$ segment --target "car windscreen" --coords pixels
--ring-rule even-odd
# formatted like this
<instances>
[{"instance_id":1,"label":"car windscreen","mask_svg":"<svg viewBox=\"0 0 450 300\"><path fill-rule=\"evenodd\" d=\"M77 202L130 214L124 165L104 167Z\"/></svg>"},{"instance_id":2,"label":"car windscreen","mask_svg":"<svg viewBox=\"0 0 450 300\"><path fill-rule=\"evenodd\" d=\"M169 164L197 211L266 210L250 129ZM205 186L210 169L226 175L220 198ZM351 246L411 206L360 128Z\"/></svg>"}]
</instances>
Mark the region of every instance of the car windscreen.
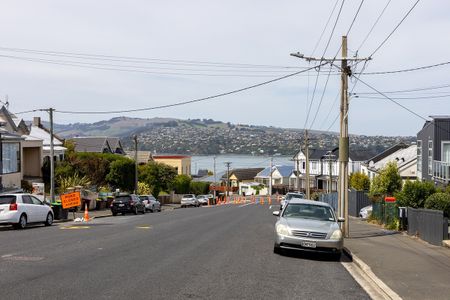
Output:
<instances>
[{"instance_id":1,"label":"car windscreen","mask_svg":"<svg viewBox=\"0 0 450 300\"><path fill-rule=\"evenodd\" d=\"M0 205L5 204L9 204L16 203L16 196L10 195L3 195L5 196L0 196Z\"/></svg>"},{"instance_id":2,"label":"car windscreen","mask_svg":"<svg viewBox=\"0 0 450 300\"><path fill-rule=\"evenodd\" d=\"M139 196L140 200L149 200L149 197L147 196Z\"/></svg>"},{"instance_id":3,"label":"car windscreen","mask_svg":"<svg viewBox=\"0 0 450 300\"><path fill-rule=\"evenodd\" d=\"M283 217L300 218L317 220L324 221L335 221L334 215L330 207L311 204L297 203L289 203L283 213Z\"/></svg>"}]
</instances>

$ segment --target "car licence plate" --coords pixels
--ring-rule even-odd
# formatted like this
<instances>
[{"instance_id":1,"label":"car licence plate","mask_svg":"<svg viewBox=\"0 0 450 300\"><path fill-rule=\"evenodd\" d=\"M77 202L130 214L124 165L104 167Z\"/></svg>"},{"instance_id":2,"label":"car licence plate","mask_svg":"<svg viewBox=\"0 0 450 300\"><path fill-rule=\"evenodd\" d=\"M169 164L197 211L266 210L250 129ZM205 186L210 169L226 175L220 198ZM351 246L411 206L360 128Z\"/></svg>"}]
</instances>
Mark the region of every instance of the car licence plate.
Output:
<instances>
[{"instance_id":1,"label":"car licence plate","mask_svg":"<svg viewBox=\"0 0 450 300\"><path fill-rule=\"evenodd\" d=\"M316 248L316 243L314 242L302 242L301 245L302 247L309 248Z\"/></svg>"},{"instance_id":2,"label":"car licence plate","mask_svg":"<svg viewBox=\"0 0 450 300\"><path fill-rule=\"evenodd\" d=\"M126 206L123 204L119 204L119 208L120 207Z\"/></svg>"}]
</instances>

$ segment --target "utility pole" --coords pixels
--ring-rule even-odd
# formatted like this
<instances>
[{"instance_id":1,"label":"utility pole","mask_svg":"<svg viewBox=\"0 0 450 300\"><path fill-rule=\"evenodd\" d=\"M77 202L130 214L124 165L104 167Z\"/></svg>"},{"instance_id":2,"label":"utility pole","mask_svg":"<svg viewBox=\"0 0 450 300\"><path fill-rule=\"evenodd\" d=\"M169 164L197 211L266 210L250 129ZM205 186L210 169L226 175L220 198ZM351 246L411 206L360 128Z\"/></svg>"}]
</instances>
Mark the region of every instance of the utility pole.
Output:
<instances>
[{"instance_id":1,"label":"utility pole","mask_svg":"<svg viewBox=\"0 0 450 300\"><path fill-rule=\"evenodd\" d=\"M229 182L230 184L229 178L229 174L231 162L225 162L225 164L227 167L227 175L226 196L227 198L229 195Z\"/></svg>"},{"instance_id":2,"label":"utility pole","mask_svg":"<svg viewBox=\"0 0 450 300\"><path fill-rule=\"evenodd\" d=\"M134 138L135 158L134 156L135 160L135 195L138 195L138 139L137 135L134 135L133 140Z\"/></svg>"},{"instance_id":3,"label":"utility pole","mask_svg":"<svg viewBox=\"0 0 450 300\"><path fill-rule=\"evenodd\" d=\"M297 191L300 192L300 172L298 155L296 159L297 170L296 179L296 183Z\"/></svg>"},{"instance_id":4,"label":"utility pole","mask_svg":"<svg viewBox=\"0 0 450 300\"><path fill-rule=\"evenodd\" d=\"M271 157L270 160L270 167L269 184L269 196L273 195L272 194L272 180L273 164L273 157Z\"/></svg>"},{"instance_id":5,"label":"utility pole","mask_svg":"<svg viewBox=\"0 0 450 300\"><path fill-rule=\"evenodd\" d=\"M306 165L306 186L305 184L306 192L306 199L311 199L310 196L310 174L309 155L309 143L308 130L305 129L305 147Z\"/></svg>"},{"instance_id":6,"label":"utility pole","mask_svg":"<svg viewBox=\"0 0 450 300\"><path fill-rule=\"evenodd\" d=\"M352 74L347 64L347 36L342 36L342 56L343 58L341 62L341 94L340 117L340 129L339 152L339 191L338 195L339 199L338 203L341 203L340 212L340 216L345 218L344 228L343 229L345 237L349 236L348 202L348 166L349 148L348 125L348 77Z\"/></svg>"},{"instance_id":7,"label":"utility pole","mask_svg":"<svg viewBox=\"0 0 450 300\"><path fill-rule=\"evenodd\" d=\"M340 130L339 153L339 166L338 211L339 217L345 217L345 222L342 229L345 236L349 237L348 206L348 166L349 148L348 125L348 77L351 76L351 70L347 63L351 61L357 62L370 60L372 58L347 58L347 36L342 36L342 58L322 58L306 57L300 53L292 53L291 56L292 56L310 61L317 61L321 63L328 62L333 65L337 61L341 61L341 65L340 69L341 73L341 94L340 117Z\"/></svg>"},{"instance_id":8,"label":"utility pole","mask_svg":"<svg viewBox=\"0 0 450 300\"><path fill-rule=\"evenodd\" d=\"M216 199L216 185L217 181L216 172L216 156L214 156L214 163L213 167L214 177L214 192L213 190L214 195L214 199Z\"/></svg>"},{"instance_id":9,"label":"utility pole","mask_svg":"<svg viewBox=\"0 0 450 300\"><path fill-rule=\"evenodd\" d=\"M328 193L332 193L333 189L332 188L332 175L333 177L332 164L334 155L333 155L331 150L329 151L328 151L326 155L327 159L329 166L328 164L329 172L329 178L328 189Z\"/></svg>"},{"instance_id":10,"label":"utility pole","mask_svg":"<svg viewBox=\"0 0 450 300\"><path fill-rule=\"evenodd\" d=\"M54 127L53 114L54 110L53 108L49 108L48 110L49 114L50 128L50 197L51 203L55 203L55 177L54 170L55 172L54 149Z\"/></svg>"}]
</instances>

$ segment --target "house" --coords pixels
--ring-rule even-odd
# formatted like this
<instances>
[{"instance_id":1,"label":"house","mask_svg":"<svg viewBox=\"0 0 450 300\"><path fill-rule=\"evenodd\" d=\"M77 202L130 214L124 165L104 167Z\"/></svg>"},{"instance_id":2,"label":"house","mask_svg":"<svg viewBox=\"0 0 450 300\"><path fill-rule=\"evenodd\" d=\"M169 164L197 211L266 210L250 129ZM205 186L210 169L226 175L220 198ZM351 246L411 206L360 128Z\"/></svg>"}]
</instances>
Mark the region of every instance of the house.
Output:
<instances>
[{"instance_id":1,"label":"house","mask_svg":"<svg viewBox=\"0 0 450 300\"><path fill-rule=\"evenodd\" d=\"M74 147L75 152L101 153L114 153L108 141L108 137L75 137L70 139L74 144L75 148Z\"/></svg>"},{"instance_id":2,"label":"house","mask_svg":"<svg viewBox=\"0 0 450 300\"><path fill-rule=\"evenodd\" d=\"M331 175L331 190L337 192L339 171L339 148L335 147L333 150L311 149L309 153L310 185L310 189L326 190L330 190L330 173ZM306 187L306 156L302 149L293 158L295 164L295 168L290 177L290 186L297 190L304 190ZM363 150L357 150L351 149L349 155L348 170L349 174L362 171L363 166L368 159L373 156L373 151Z\"/></svg>"},{"instance_id":3,"label":"house","mask_svg":"<svg viewBox=\"0 0 450 300\"><path fill-rule=\"evenodd\" d=\"M51 138L50 140L51 135L50 130L44 127L41 121L41 117L34 117L32 122L29 128L28 137L32 139L42 140L43 142L42 156L44 161L50 159L50 144ZM66 150L68 149L64 147L64 139L61 138L54 134L53 136L54 154L54 161L60 161L64 160Z\"/></svg>"},{"instance_id":4,"label":"house","mask_svg":"<svg viewBox=\"0 0 450 300\"><path fill-rule=\"evenodd\" d=\"M24 121L18 118L13 114L4 106L0 110L0 139L2 166L0 190L5 191L20 190L23 180L31 182L42 180L42 153L43 141L39 139L28 136L29 130Z\"/></svg>"},{"instance_id":5,"label":"house","mask_svg":"<svg viewBox=\"0 0 450 300\"><path fill-rule=\"evenodd\" d=\"M154 155L152 159L156 162L165 164L175 168L177 171L179 175L186 175L190 176L191 174L191 158L190 156L178 155Z\"/></svg>"},{"instance_id":6,"label":"house","mask_svg":"<svg viewBox=\"0 0 450 300\"><path fill-rule=\"evenodd\" d=\"M148 163L151 161L153 161L153 158L150 151L144 151L138 150L137 156L137 160L139 165L143 165ZM134 160L135 158L135 151L126 151L126 156L131 159Z\"/></svg>"},{"instance_id":7,"label":"house","mask_svg":"<svg viewBox=\"0 0 450 300\"><path fill-rule=\"evenodd\" d=\"M242 168L238 169L235 169L231 170L229 174L230 186L239 187L241 183L247 183L254 182L254 178L256 177L258 173L262 171L265 168Z\"/></svg>"},{"instance_id":8,"label":"house","mask_svg":"<svg viewBox=\"0 0 450 300\"><path fill-rule=\"evenodd\" d=\"M399 143L372 157L368 159L365 163L361 165L361 172L367 175L371 180L375 174L370 172L369 169L372 165L373 166L382 160L396 152L402 149L407 149L408 145L404 143Z\"/></svg>"},{"instance_id":9,"label":"house","mask_svg":"<svg viewBox=\"0 0 450 300\"><path fill-rule=\"evenodd\" d=\"M269 187L270 178L272 178L272 188L277 190L278 189L288 189L290 180L289 179L291 175L294 168L293 166L277 165L272 167L272 169L268 167L259 172L255 177L255 182L262 184Z\"/></svg>"},{"instance_id":10,"label":"house","mask_svg":"<svg viewBox=\"0 0 450 300\"><path fill-rule=\"evenodd\" d=\"M417 177L421 180L431 180L438 184L450 184L450 116L431 116L432 120L425 122L424 126L417 134Z\"/></svg>"},{"instance_id":11,"label":"house","mask_svg":"<svg viewBox=\"0 0 450 300\"><path fill-rule=\"evenodd\" d=\"M379 158L369 160L366 166L369 178L372 179L377 175L378 175L380 170L384 168L388 163L393 162L397 164L398 171L400 175L404 181L409 180L413 180L417 179L417 144L408 145L402 144L397 147L395 147L396 151L392 152L392 147L385 151L391 154L387 155L383 154L377 157ZM384 157L380 160L379 157Z\"/></svg>"}]
</instances>

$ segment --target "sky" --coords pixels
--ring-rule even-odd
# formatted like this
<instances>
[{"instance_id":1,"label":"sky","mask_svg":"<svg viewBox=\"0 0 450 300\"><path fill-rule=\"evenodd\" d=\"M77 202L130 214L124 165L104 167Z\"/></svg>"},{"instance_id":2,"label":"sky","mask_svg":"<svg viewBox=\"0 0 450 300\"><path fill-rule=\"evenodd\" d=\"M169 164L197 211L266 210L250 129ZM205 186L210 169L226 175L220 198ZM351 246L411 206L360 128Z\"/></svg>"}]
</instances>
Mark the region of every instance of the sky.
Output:
<instances>
[{"instance_id":1,"label":"sky","mask_svg":"<svg viewBox=\"0 0 450 300\"><path fill-rule=\"evenodd\" d=\"M308 56L333 58L339 51L342 36L346 34L362 0L346 0L338 17L341 0L296 1L234 0L116 1L112 0L38 1L3 0L0 18L0 100L9 102L9 109L15 113L52 107L62 111L108 111L160 106L229 92L312 67L316 64L289 55L295 51ZM120 116L145 118L166 117L185 119L207 118L234 123L339 131L339 121L333 122L339 113L340 78L335 67L328 78L330 66L323 66L318 74L315 69L282 80L230 95L182 106L140 112L96 115L87 115L55 113L55 123L94 122ZM366 65L365 72L401 70L449 61L450 43L448 36L450 1L422 0ZM390 97L419 99L395 99L415 114L376 94L362 94L373 91L352 77L348 88L358 95L350 97L349 130L353 134L376 135L416 135L424 123L424 119L431 115L450 115L450 87L404 93L388 93ZM417 0L365 0L348 35L349 56L369 57L408 12ZM450 64L425 70L379 75L361 75L360 79L380 91L387 92L450 85L448 74ZM30 121L34 115L49 119L46 113L34 112L19 115ZM369 35L370 30L388 2L386 9ZM361 62L351 70L356 73L365 65ZM29 53L19 49L34 50Z\"/></svg>"}]
</instances>

